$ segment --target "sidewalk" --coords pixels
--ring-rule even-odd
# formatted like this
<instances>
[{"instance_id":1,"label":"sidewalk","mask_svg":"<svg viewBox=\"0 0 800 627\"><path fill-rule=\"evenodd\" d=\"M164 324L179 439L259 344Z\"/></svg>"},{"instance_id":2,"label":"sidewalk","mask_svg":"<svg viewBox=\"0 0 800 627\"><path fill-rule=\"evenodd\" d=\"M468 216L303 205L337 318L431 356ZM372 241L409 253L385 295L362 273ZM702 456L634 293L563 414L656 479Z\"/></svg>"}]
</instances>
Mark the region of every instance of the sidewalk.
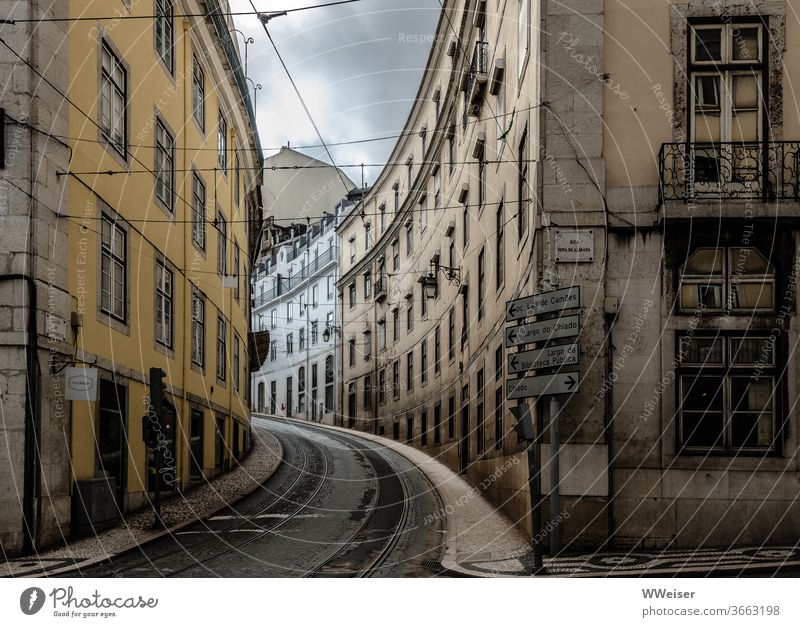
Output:
<instances>
[{"instance_id":1,"label":"sidewalk","mask_svg":"<svg viewBox=\"0 0 800 627\"><path fill-rule=\"evenodd\" d=\"M223 509L230 504L251 493L272 475L281 463L283 452L280 442L265 429L253 425L253 445L250 453L240 466L188 492L165 498L162 503L162 516L169 528L155 532L152 528L153 515L150 508L127 514L121 523L94 536L76 539L64 545L33 556L14 558L6 562L0 562L0 576L5 577L64 575L79 568L85 568L135 548L141 544L175 532Z\"/></svg>"},{"instance_id":2,"label":"sidewalk","mask_svg":"<svg viewBox=\"0 0 800 627\"><path fill-rule=\"evenodd\" d=\"M391 439L339 427L316 425L359 436L396 451L420 469L441 496L446 522L446 547L442 565L446 574L473 577L499 577L530 576L532 561L530 542L526 534L512 524L509 518L485 499L477 489L448 467L421 451ZM544 559L545 576L569 577L650 576L726 576L767 574L786 569L800 570L800 542L793 546L748 547L725 550L705 549L617 551L606 551Z\"/></svg>"}]
</instances>

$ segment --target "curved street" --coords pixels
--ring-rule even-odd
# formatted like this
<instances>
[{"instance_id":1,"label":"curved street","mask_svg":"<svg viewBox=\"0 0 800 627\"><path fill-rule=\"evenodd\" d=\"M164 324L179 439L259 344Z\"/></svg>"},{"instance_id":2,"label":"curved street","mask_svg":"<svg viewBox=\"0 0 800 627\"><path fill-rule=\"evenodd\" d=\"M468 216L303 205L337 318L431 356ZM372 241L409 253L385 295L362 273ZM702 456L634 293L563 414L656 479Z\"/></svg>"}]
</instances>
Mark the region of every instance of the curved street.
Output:
<instances>
[{"instance_id":1,"label":"curved street","mask_svg":"<svg viewBox=\"0 0 800 627\"><path fill-rule=\"evenodd\" d=\"M397 453L353 435L344 434L309 425L264 417L254 419L254 426L268 429L284 446L284 459L279 469L258 489L229 508L174 534L152 542L102 564L80 571L85 577L289 577L434 576L444 550L440 517L425 518L442 507L436 492L418 469Z\"/></svg>"}]
</instances>

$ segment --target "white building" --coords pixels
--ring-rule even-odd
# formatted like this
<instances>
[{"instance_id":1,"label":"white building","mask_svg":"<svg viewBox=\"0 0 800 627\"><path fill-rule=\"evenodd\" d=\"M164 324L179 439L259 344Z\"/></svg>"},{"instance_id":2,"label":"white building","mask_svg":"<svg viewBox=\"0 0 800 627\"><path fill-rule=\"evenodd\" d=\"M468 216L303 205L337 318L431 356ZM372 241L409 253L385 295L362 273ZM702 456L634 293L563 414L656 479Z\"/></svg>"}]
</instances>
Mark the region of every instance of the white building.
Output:
<instances>
[{"instance_id":1,"label":"white building","mask_svg":"<svg viewBox=\"0 0 800 627\"><path fill-rule=\"evenodd\" d=\"M265 228L263 254L253 274L253 329L270 332L270 347L260 370L254 374L252 405L257 412L321 422L332 423L336 405L335 365L339 341L336 289L339 265L336 226L361 194L355 190L333 207L329 216L308 224L298 223L282 227L269 222Z\"/></svg>"}]
</instances>

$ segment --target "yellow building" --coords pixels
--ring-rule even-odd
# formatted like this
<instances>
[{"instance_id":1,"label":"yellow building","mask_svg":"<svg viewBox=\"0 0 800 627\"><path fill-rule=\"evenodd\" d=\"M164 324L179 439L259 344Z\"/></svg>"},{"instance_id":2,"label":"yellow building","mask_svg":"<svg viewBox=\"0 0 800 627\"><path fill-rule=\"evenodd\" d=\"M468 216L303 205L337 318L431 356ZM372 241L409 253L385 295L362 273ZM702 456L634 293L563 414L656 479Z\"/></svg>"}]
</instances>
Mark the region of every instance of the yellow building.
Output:
<instances>
[{"instance_id":1,"label":"yellow building","mask_svg":"<svg viewBox=\"0 0 800 627\"><path fill-rule=\"evenodd\" d=\"M249 259L248 220L256 205L262 158L247 90L227 18L174 17L203 12L200 3L159 1L135 5L120 21L75 22L70 30L70 97L73 101L69 122L73 152L69 178L69 285L77 321L77 361L99 371L97 402L72 402L71 444L75 481L97 478L102 472L114 479L117 505L124 511L143 505L147 495L147 454L142 435L143 416L148 413L148 370L155 366L166 372L167 397L177 416L173 436L165 424L164 487L180 489L229 468L249 447L248 368ZM109 14L107 2L72 2L72 16ZM129 16L151 14L155 6L157 20L124 19Z\"/></svg>"}]
</instances>

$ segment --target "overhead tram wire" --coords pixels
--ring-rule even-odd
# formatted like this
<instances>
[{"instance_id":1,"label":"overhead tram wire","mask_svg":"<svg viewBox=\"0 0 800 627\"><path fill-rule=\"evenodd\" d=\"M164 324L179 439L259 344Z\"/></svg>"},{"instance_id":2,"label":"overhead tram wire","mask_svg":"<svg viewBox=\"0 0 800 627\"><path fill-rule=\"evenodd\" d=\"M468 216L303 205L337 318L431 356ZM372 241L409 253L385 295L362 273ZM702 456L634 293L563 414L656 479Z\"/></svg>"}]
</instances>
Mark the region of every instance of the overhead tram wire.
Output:
<instances>
[{"instance_id":1,"label":"overhead tram wire","mask_svg":"<svg viewBox=\"0 0 800 627\"><path fill-rule=\"evenodd\" d=\"M102 21L111 20L116 21L139 20L153 20L163 17L160 15L109 15L105 16L87 16L63 18L38 18L8 19L0 18L0 25L5 24L12 25L17 24L54 22L58 23L69 22ZM172 18L181 18L198 17L203 18L215 15L230 17L255 15L262 13L253 7L253 11L219 11L200 13L174 13ZM270 13L276 12L282 14L286 14L355 3L364 0L338 0L330 2L272 11Z\"/></svg>"}]
</instances>

